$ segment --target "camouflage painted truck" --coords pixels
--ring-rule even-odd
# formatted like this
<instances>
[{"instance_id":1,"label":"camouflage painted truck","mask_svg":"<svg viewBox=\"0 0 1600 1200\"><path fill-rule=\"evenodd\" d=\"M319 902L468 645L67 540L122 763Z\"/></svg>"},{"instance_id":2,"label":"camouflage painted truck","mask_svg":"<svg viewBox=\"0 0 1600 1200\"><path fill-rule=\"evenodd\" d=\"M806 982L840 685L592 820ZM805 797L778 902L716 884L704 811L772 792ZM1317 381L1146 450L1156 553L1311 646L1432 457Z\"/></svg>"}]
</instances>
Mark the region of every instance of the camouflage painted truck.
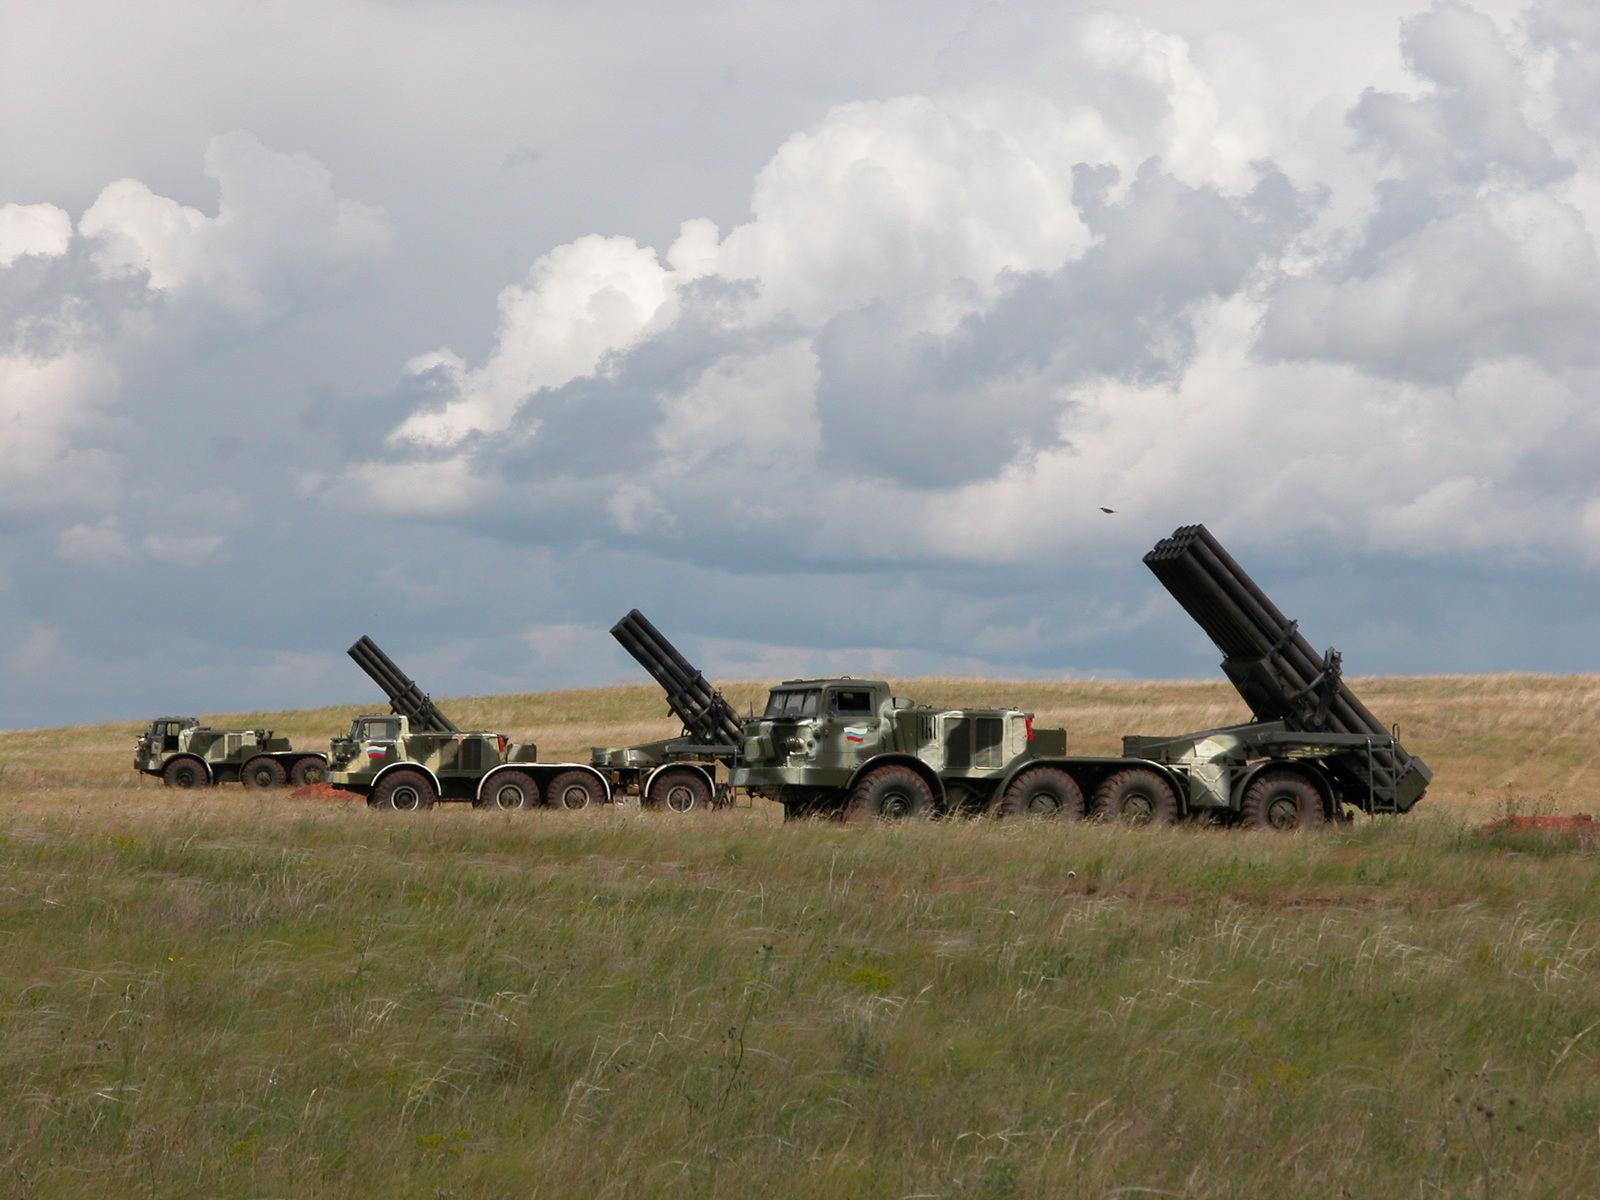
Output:
<instances>
[{"instance_id":1,"label":"camouflage painted truck","mask_svg":"<svg viewBox=\"0 0 1600 1200\"><path fill-rule=\"evenodd\" d=\"M1070 819L1087 815L1130 823L1163 824L1200 816L1262 829L1306 829L1355 809L1370 813L1405 813L1422 798L1432 773L1374 718L1343 681L1338 652L1317 653L1203 526L1188 526L1156 545L1144 562L1224 652L1223 671L1252 710L1255 721L1173 737L1125 736L1122 756L1068 755L1064 730L1035 728L1032 714L1016 709L936 709L893 696L887 682L843 677L787 681L771 689L763 715L742 719L639 612L630 613L611 632L663 687L685 730L679 738L617 750L595 749L591 762L611 776L615 790L639 792L646 805L680 811L728 802L735 789L783 803L787 817L825 815L864 819L949 814Z\"/></svg>"},{"instance_id":2,"label":"camouflage painted truck","mask_svg":"<svg viewBox=\"0 0 1600 1200\"><path fill-rule=\"evenodd\" d=\"M779 802L788 818L822 815L858 820L956 814L1083 816L1087 802L1109 815L1130 816L1146 792L1166 785L1143 758L1067 756L1063 730L1035 728L1032 713L1010 708L936 709L893 695L888 682L847 677L789 680L772 688L762 715L742 718L637 609L612 628L613 635L661 685L684 730L680 737L618 749L595 748L590 762L610 778L615 794L637 794L645 807L680 812L729 804L736 790Z\"/></svg>"},{"instance_id":3,"label":"camouflage painted truck","mask_svg":"<svg viewBox=\"0 0 1600 1200\"><path fill-rule=\"evenodd\" d=\"M140 773L160 778L167 786L182 789L201 788L227 782L239 782L249 789L263 790L288 785L299 787L320 782L326 777L327 759L321 752L295 751L288 739L275 737L271 729L224 729L203 725L194 717L162 717L151 722L136 743L134 766Z\"/></svg>"},{"instance_id":4,"label":"camouflage painted truck","mask_svg":"<svg viewBox=\"0 0 1600 1200\"><path fill-rule=\"evenodd\" d=\"M606 779L585 763L538 763L536 745L515 743L499 732L461 730L368 637L361 637L347 653L390 697L391 713L356 716L348 735L331 742L328 781L335 787L361 794L372 807L393 811L419 811L441 801L466 801L482 808L517 810L549 805L575 809L610 799Z\"/></svg>"}]
</instances>

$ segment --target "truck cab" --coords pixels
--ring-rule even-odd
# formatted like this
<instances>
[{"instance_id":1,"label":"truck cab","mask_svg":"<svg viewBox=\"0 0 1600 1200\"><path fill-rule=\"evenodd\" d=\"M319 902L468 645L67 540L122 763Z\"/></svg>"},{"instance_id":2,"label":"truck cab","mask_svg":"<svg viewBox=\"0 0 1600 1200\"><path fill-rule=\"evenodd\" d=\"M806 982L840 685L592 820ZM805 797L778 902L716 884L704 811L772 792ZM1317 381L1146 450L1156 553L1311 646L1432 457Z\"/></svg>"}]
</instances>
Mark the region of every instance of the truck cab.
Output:
<instances>
[{"instance_id":1,"label":"truck cab","mask_svg":"<svg viewBox=\"0 0 1600 1200\"><path fill-rule=\"evenodd\" d=\"M731 779L735 786L753 786L762 781L802 786L840 787L845 785L859 764L884 749L886 734L892 734L894 701L886 681L839 678L788 680L772 688L762 716L746 723L743 753Z\"/></svg>"},{"instance_id":2,"label":"truck cab","mask_svg":"<svg viewBox=\"0 0 1600 1200\"><path fill-rule=\"evenodd\" d=\"M453 732L413 731L408 717L395 714L363 714L353 719L349 735L331 740L329 782L337 787L367 791L391 768L401 765L421 767L434 781L441 795L452 799L461 788L450 785L472 783L507 759L512 748L505 737L488 731ZM514 748L532 758L536 751L530 746Z\"/></svg>"}]
</instances>

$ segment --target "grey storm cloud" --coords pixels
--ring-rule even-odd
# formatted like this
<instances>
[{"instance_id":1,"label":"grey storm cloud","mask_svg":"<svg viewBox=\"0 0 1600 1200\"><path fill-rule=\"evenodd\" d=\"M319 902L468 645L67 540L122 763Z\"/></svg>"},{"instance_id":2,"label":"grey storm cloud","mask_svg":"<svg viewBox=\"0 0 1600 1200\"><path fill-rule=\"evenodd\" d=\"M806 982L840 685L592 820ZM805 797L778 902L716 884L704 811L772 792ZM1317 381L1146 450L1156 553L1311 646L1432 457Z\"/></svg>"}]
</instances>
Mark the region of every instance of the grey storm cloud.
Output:
<instances>
[{"instance_id":1,"label":"grey storm cloud","mask_svg":"<svg viewBox=\"0 0 1600 1200\"><path fill-rule=\"evenodd\" d=\"M1141 384L1170 383L1180 376L1196 352L1195 316L1200 302L1232 296L1304 222L1301 200L1283 176L1274 171L1243 197L1227 197L1214 188L1185 185L1148 159L1119 199L1110 198L1120 176L1114 165L1072 167L1073 200L1095 241L1082 257L1051 272L1012 273L1001 296L987 310L967 315L950 335L905 331L897 314L881 303L838 315L818 333L818 404L825 446L839 460L917 487L943 487L992 476L1019 455L1056 440L1057 422L1076 385L1099 376Z\"/></svg>"},{"instance_id":2,"label":"grey storm cloud","mask_svg":"<svg viewBox=\"0 0 1600 1200\"><path fill-rule=\"evenodd\" d=\"M606 681L632 673L602 633L620 611L641 605L712 670L751 675L815 669L1172 675L1211 671L1213 654L1138 568L1138 554L1175 525L1205 519L1304 617L1339 627L1355 670L1563 669L1600 628L1584 603L1600 560L1600 376L1592 331L1599 326L1600 22L1581 2L1405 3L1347 13L1135 3L1126 12L1036 0L804 6L735 23L672 21L648 6L576 11L552 34L540 6L295 9L349 69L331 73L304 40L260 29L242 3L173 6L190 48L227 47L218 72L193 70L132 5L67 3L58 21L6 16L18 55L0 88L41 119L0 139L0 477L0 719L14 724L161 708L226 709L347 698L364 687L338 653L359 632L373 633L443 693ZM618 22L649 31L662 52L645 65L618 49ZM91 79L112 100L97 117L81 104Z\"/></svg>"}]
</instances>

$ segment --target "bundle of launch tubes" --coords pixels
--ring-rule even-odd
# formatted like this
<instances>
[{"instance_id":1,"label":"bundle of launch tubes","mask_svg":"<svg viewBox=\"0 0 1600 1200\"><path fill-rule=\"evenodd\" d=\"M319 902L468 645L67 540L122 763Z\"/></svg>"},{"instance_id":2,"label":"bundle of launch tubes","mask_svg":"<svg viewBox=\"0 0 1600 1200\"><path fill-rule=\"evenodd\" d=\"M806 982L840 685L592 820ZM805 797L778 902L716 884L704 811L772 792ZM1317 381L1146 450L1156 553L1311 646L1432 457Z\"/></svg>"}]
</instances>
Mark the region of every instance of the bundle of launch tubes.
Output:
<instances>
[{"instance_id":1,"label":"bundle of launch tubes","mask_svg":"<svg viewBox=\"0 0 1600 1200\"><path fill-rule=\"evenodd\" d=\"M1360 735L1376 739L1372 754L1376 766L1387 774L1402 795L1411 789L1401 785L1405 775L1428 776L1422 761L1406 753L1338 675L1337 654L1320 655L1202 524L1181 527L1146 554L1143 561L1225 655L1223 668L1260 721L1282 721L1290 730Z\"/></svg>"},{"instance_id":2,"label":"bundle of launch tubes","mask_svg":"<svg viewBox=\"0 0 1600 1200\"><path fill-rule=\"evenodd\" d=\"M633 609L612 628L611 634L648 672L664 690L671 707L687 731L701 744L736 746L742 741L742 728L737 714L726 701L638 609Z\"/></svg>"}]
</instances>

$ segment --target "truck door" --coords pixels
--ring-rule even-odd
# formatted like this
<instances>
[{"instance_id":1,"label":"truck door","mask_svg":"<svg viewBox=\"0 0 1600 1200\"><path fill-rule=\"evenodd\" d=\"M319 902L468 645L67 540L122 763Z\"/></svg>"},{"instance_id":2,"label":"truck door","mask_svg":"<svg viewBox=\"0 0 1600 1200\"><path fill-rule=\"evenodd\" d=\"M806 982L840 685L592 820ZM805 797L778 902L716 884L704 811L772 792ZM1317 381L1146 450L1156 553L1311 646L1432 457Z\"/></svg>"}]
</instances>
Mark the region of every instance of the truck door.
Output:
<instances>
[{"instance_id":1,"label":"truck door","mask_svg":"<svg viewBox=\"0 0 1600 1200\"><path fill-rule=\"evenodd\" d=\"M823 720L819 740L838 755L840 763L851 764L879 750L881 736L880 725L871 688L838 687L829 689L824 701Z\"/></svg>"}]
</instances>

